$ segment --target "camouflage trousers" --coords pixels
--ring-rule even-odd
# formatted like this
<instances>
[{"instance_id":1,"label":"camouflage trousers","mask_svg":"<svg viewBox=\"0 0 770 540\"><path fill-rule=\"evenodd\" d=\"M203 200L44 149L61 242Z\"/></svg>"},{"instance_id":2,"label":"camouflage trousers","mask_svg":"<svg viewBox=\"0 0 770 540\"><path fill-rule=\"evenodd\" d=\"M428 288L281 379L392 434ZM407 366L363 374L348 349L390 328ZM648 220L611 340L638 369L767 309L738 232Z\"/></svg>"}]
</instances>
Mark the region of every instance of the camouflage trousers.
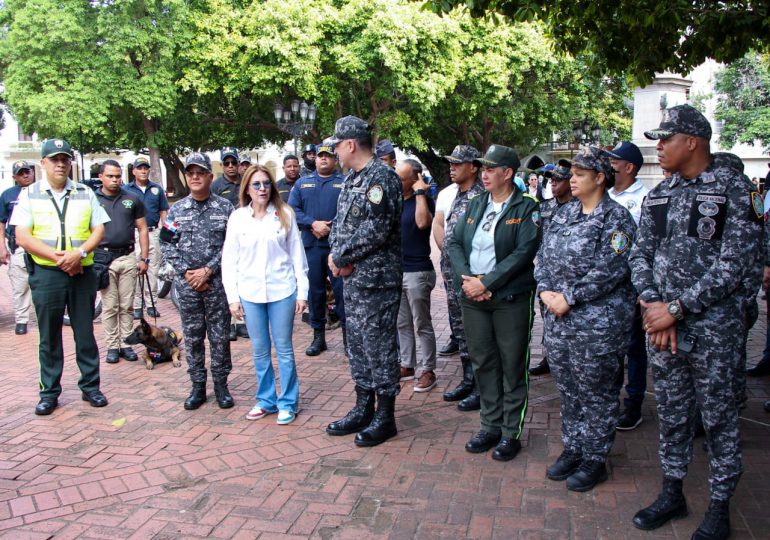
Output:
<instances>
[{"instance_id":1,"label":"camouflage trousers","mask_svg":"<svg viewBox=\"0 0 770 540\"><path fill-rule=\"evenodd\" d=\"M734 383L734 389L737 406L739 410L745 408L747 400L747 381L746 376L748 334L753 327L757 320L759 315L759 310L755 297L748 304L744 312L743 325L740 347L736 356L736 361Z\"/></svg>"},{"instance_id":2,"label":"camouflage trousers","mask_svg":"<svg viewBox=\"0 0 770 540\"><path fill-rule=\"evenodd\" d=\"M210 367L214 381L226 381L232 367L229 337L231 317L221 278L215 276L211 281L211 286L207 291L200 293L191 288L184 279L175 278L175 285L178 296L188 371L192 382L205 382L207 375L205 364L205 339L208 334L210 350Z\"/></svg>"},{"instance_id":3,"label":"camouflage trousers","mask_svg":"<svg viewBox=\"0 0 770 540\"><path fill-rule=\"evenodd\" d=\"M706 340L702 334L692 353L679 352L676 356L667 351L659 352L648 343L648 354L651 362L660 426L659 454L664 477L684 479L693 453L694 418L696 411L700 410L709 450L711 498L721 500L728 500L732 495L742 474L741 453L737 406L734 391L735 366L740 344L733 341L731 336L740 335L740 328L723 329L725 340Z\"/></svg>"},{"instance_id":4,"label":"camouflage trousers","mask_svg":"<svg viewBox=\"0 0 770 540\"><path fill-rule=\"evenodd\" d=\"M461 300L461 296L455 288L455 278L448 257L442 256L440 262L442 276L446 286L446 290L448 313L448 318L451 330L458 344L461 361L466 362L470 362L470 356L468 350L462 318Z\"/></svg>"},{"instance_id":5,"label":"camouflage trousers","mask_svg":"<svg viewBox=\"0 0 770 540\"><path fill-rule=\"evenodd\" d=\"M400 392L400 374L399 351L397 340L397 319L401 295L401 288L366 288L356 287L351 280L345 279L343 289L347 335L347 349L352 378L357 386L367 389L375 390L378 395L395 396Z\"/></svg>"},{"instance_id":6,"label":"camouflage trousers","mask_svg":"<svg viewBox=\"0 0 770 540\"><path fill-rule=\"evenodd\" d=\"M545 333L545 346L549 364L559 392L562 427L562 438L564 449L581 455L587 460L605 462L614 442L616 425L619 414L619 395L622 384L621 367L630 335L596 336L591 337L560 334L547 329Z\"/></svg>"}]
</instances>

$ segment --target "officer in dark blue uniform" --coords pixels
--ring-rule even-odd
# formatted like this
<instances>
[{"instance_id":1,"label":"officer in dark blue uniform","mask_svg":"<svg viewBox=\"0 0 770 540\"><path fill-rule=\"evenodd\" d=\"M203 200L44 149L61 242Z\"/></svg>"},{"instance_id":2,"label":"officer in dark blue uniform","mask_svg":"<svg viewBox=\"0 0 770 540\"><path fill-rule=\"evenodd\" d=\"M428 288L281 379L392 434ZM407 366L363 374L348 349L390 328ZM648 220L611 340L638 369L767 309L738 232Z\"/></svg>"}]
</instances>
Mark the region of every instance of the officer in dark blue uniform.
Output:
<instances>
[{"instance_id":1,"label":"officer in dark blue uniform","mask_svg":"<svg viewBox=\"0 0 770 540\"><path fill-rule=\"evenodd\" d=\"M345 338L345 320L343 298L343 279L333 276L327 264L330 251L329 238L332 222L337 214L337 203L343 184L344 178L336 169L337 159L332 144L322 144L317 147L316 171L300 179L291 191L288 202L294 209L298 225L302 232L302 237L308 263L310 323L314 333L313 341L305 352L309 356L315 356L327 349L325 338L326 312L326 281L328 275L334 294L338 313Z\"/></svg>"}]
</instances>

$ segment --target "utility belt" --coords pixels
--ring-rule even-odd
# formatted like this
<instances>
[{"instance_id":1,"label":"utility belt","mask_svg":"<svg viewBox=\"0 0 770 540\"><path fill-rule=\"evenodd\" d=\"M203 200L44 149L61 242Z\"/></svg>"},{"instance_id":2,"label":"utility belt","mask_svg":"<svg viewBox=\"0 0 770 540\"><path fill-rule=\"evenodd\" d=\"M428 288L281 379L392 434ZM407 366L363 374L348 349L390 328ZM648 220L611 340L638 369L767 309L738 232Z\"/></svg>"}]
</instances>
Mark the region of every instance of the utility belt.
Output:
<instances>
[{"instance_id":1,"label":"utility belt","mask_svg":"<svg viewBox=\"0 0 770 540\"><path fill-rule=\"evenodd\" d=\"M97 247L94 252L95 257L97 257L97 253L109 254L111 260L113 260L126 255L134 253L134 243L129 246L124 248L119 248Z\"/></svg>"}]
</instances>

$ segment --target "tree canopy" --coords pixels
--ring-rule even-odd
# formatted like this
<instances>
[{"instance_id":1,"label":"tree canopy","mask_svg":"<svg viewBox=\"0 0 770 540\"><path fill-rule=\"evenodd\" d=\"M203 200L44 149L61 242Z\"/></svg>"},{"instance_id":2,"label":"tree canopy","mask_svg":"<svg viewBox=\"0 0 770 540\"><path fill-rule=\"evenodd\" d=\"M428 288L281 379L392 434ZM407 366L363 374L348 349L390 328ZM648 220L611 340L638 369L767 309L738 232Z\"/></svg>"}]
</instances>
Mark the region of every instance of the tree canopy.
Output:
<instances>
[{"instance_id":1,"label":"tree canopy","mask_svg":"<svg viewBox=\"0 0 770 540\"><path fill-rule=\"evenodd\" d=\"M656 72L669 71L686 74L709 58L722 62L737 60L752 48L767 50L770 46L770 4L765 0L670 0L663 2L656 0L553 0L546 2L535 0L428 0L427 5L438 13L451 13L457 8L464 8L475 17L502 15L515 22L544 21L555 46L561 51L575 55L585 54L595 60L588 64L598 69L607 68L617 74L629 72L639 83L650 83Z\"/></svg>"},{"instance_id":2,"label":"tree canopy","mask_svg":"<svg viewBox=\"0 0 770 540\"><path fill-rule=\"evenodd\" d=\"M472 144L484 150L492 141L517 147L522 154L551 141L553 133L570 134L573 122L588 120L624 137L630 131L630 119L621 99L631 92L624 77L609 79L590 70L591 56L559 54L539 22L514 24L475 18L459 8L442 17L408 0L297 0L288 4L282 0L176 0L166 1L132 0L89 2L78 0L8 0L0 9L0 69L8 105L25 130L69 139L83 151L149 148L152 157L162 157L173 177L179 154L191 149L209 150L228 145L249 148L290 138L274 125L273 104L299 98L318 105L317 128L307 137L315 143L332 132L335 118L352 113L369 120L378 138L387 138L429 160L460 143ZM175 185L178 191L185 189L177 177Z\"/></svg>"},{"instance_id":3,"label":"tree canopy","mask_svg":"<svg viewBox=\"0 0 770 540\"><path fill-rule=\"evenodd\" d=\"M763 57L753 52L731 64L717 74L715 84L715 90L719 96L715 117L724 123L720 137L722 146L729 147L738 142L753 144L757 139L766 147L770 146L770 57Z\"/></svg>"}]
</instances>

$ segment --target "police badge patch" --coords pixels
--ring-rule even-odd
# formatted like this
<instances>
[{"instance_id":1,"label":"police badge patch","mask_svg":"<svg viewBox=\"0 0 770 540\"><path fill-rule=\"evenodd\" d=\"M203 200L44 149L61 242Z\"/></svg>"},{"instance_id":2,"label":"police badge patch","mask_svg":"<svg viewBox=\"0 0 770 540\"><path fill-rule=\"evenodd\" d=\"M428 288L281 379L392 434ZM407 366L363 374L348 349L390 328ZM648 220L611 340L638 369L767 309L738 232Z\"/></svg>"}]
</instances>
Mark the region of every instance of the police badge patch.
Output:
<instances>
[{"instance_id":1,"label":"police badge patch","mask_svg":"<svg viewBox=\"0 0 770 540\"><path fill-rule=\"evenodd\" d=\"M151 189L151 193L156 196L159 194L159 189L156 187L152 187Z\"/></svg>"},{"instance_id":2,"label":"police badge patch","mask_svg":"<svg viewBox=\"0 0 770 540\"><path fill-rule=\"evenodd\" d=\"M383 196L383 188L379 185L375 185L370 188L367 192L367 197L370 202L374 204L378 205L382 202Z\"/></svg>"},{"instance_id":3,"label":"police badge patch","mask_svg":"<svg viewBox=\"0 0 770 540\"><path fill-rule=\"evenodd\" d=\"M611 236L611 246L615 252L615 253L619 255L623 253L630 247L631 243L630 239L628 235L622 232L613 232Z\"/></svg>"},{"instance_id":4,"label":"police badge patch","mask_svg":"<svg viewBox=\"0 0 770 540\"><path fill-rule=\"evenodd\" d=\"M134 204L133 200L127 199L122 201L121 201L123 206L127 209L131 209L132 208Z\"/></svg>"}]
</instances>

